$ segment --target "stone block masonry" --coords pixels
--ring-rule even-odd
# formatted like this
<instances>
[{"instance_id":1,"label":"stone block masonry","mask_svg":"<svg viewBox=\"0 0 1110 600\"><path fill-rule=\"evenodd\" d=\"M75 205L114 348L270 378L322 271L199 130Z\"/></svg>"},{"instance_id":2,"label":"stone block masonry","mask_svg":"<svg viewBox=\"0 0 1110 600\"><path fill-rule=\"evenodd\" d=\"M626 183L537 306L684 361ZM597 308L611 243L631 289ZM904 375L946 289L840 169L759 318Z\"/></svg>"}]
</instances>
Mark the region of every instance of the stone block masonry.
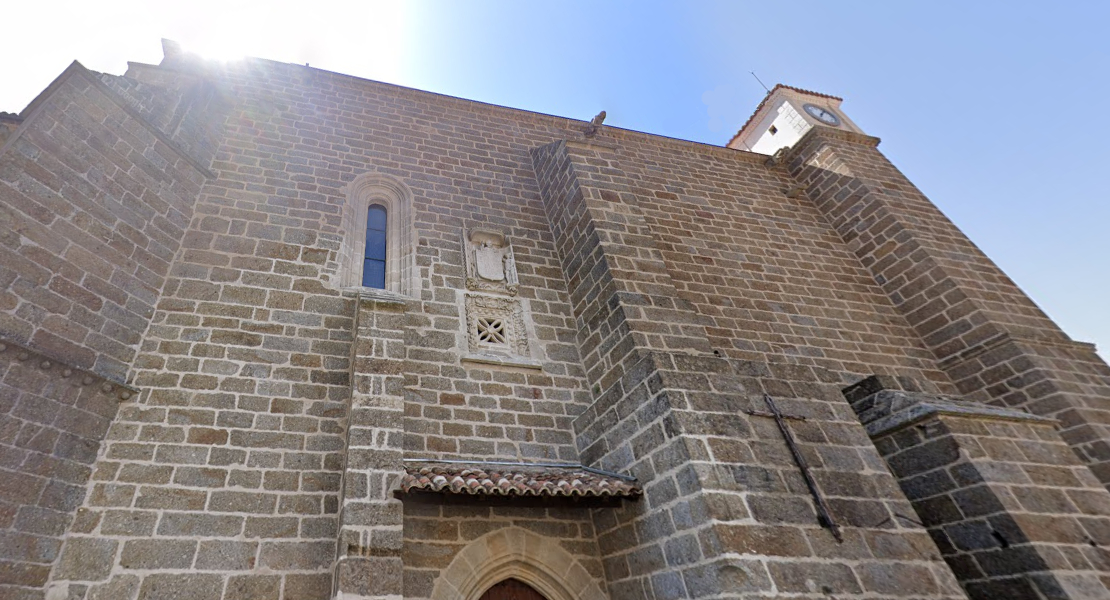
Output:
<instances>
[{"instance_id":1,"label":"stone block masonry","mask_svg":"<svg viewBox=\"0 0 1110 600\"><path fill-rule=\"evenodd\" d=\"M574 423L583 461L615 470L630 470L644 483L645 500L617 511L595 512L594 519L611 599L789 596L850 598L871 595L960 598L962 593L922 529L897 517L913 512L887 472L869 473L882 463L846 404L839 400L838 374L797 364L777 366L721 358L713 353L703 320L678 292L638 207L637 184L624 183L619 156L602 146L556 143L534 151L535 164L564 266L579 328L578 339L597 398ZM846 527L843 546L819 524L799 473L774 422L755 422L742 414L766 393L778 395L787 408L808 418L800 435L820 482L830 494L834 517Z\"/></svg>"},{"instance_id":2,"label":"stone block masonry","mask_svg":"<svg viewBox=\"0 0 1110 600\"><path fill-rule=\"evenodd\" d=\"M402 595L402 503L393 497L403 468L403 441L405 328L406 300L398 298L363 296L359 302L356 342L352 344L351 391L339 525L335 586L337 593L363 597L394 597Z\"/></svg>"},{"instance_id":3,"label":"stone block masonry","mask_svg":"<svg viewBox=\"0 0 1110 600\"><path fill-rule=\"evenodd\" d=\"M70 528L85 495L85 487L93 471L100 443L117 413L120 403L131 400L136 391L131 387L117 385L91 372L72 368L7 339L0 342L0 485L0 574L0 598L33 597L47 582L51 566L57 558L65 534Z\"/></svg>"},{"instance_id":4,"label":"stone block masonry","mask_svg":"<svg viewBox=\"0 0 1110 600\"><path fill-rule=\"evenodd\" d=\"M968 398L1003 406L1025 408L1034 413L1058 419L1063 428L1062 437L1104 483L1110 485L1109 413L1110 369L1091 345L1073 342L1003 273L875 148L878 139L817 127L779 161L831 223L937 359L937 364Z\"/></svg>"},{"instance_id":5,"label":"stone block masonry","mask_svg":"<svg viewBox=\"0 0 1110 600\"><path fill-rule=\"evenodd\" d=\"M407 456L576 461L570 422L588 396L577 355L562 282L535 186L528 149L537 143L509 144L492 160L484 143L457 136L442 139L408 127L392 131L396 111L408 111L412 98L422 99L421 119L461 128L469 105L413 92L411 98L336 75L310 82L299 69L259 65L218 75L237 100L212 166L218 177L203 188L134 366L133 381L144 391L139 403L116 419L84 506L89 522L69 535L81 554L80 539L112 539L117 545L94 556L95 569L59 571L52 585L92 597L125 587L142 599L195 579L197 597L235 597L234 586L257 584L259 597L396 596L400 577L372 577L399 565L400 509L389 488L400 466L375 462L379 444L399 458L398 438L385 435L371 408L390 397L374 385L385 363L375 361L379 349L398 364L387 388L403 402L401 443ZM363 313L355 296L337 288L344 184L368 170L401 179L413 190L418 243L412 248L418 278L410 298L379 300ZM530 348L543 370L461 365L456 352L466 345L461 313L465 274L458 242L462 225L501 228L512 235L522 303L529 317ZM443 157L431 174L422 155L406 151L417 140ZM135 562L142 549L173 548L173 559L151 563ZM515 158L521 166L475 175L474 164ZM148 85L161 80L163 70L136 66L129 75ZM336 132L320 120L325 106L333 106L330 123L361 115ZM561 130L551 123L537 123L547 141ZM490 135L501 136L499 121L486 114ZM145 526L116 527L123 517ZM226 562L210 558L217 551L228 552ZM399 301L407 306L402 312L387 307Z\"/></svg>"},{"instance_id":6,"label":"stone block masonry","mask_svg":"<svg viewBox=\"0 0 1110 600\"><path fill-rule=\"evenodd\" d=\"M875 374L936 397L985 400L1059 418L1066 441L1097 470L1109 437L1099 423L1105 366L1061 334L908 186L863 136L809 133L785 163L767 164L764 156L626 131L504 108L263 60L208 64L168 44L162 65L131 64L125 76L96 75L75 64L19 118L0 117L0 342L0 457L0 597L24 600L401 600L478 600L489 587L512 577L549 600L798 599L952 599L1027 591L1070 598L1098 597L1105 491L1063 446L1051 422L1028 414L1000 425L961 414L874 438L840 390ZM467 466L571 463L636 477L636 494L604 501L397 491L407 467L448 461L466 485L500 486ZM372 202L389 208L386 290L358 287L359 229ZM814 479L812 491L763 400L773 396ZM981 514L964 511L964 495L990 504ZM819 497L839 529L839 539L816 510ZM968 267L949 260L957 250L971 257ZM949 500L958 512L929 512Z\"/></svg>"},{"instance_id":7,"label":"stone block masonry","mask_svg":"<svg viewBox=\"0 0 1110 600\"><path fill-rule=\"evenodd\" d=\"M888 379L872 377L844 391L957 577L973 599L1110 598L1110 564L1105 547L1110 540L1110 495L1064 443L1051 420L1008 409L995 408L902 389L901 385Z\"/></svg>"},{"instance_id":8,"label":"stone block masonry","mask_svg":"<svg viewBox=\"0 0 1110 600\"><path fill-rule=\"evenodd\" d=\"M157 108L118 96L99 77L75 62L22 113L20 120L7 119L0 155L0 338L2 369L0 413L4 507L0 596L39 598L63 537L85 515L79 512L102 443L121 401L133 401L136 390L124 384L193 211L193 203L208 172L204 165L143 115L155 116ZM218 112L210 111L203 128L207 135L217 133L223 124ZM174 132L183 137L196 133L197 123L178 123Z\"/></svg>"},{"instance_id":9,"label":"stone block masonry","mask_svg":"<svg viewBox=\"0 0 1110 600\"><path fill-rule=\"evenodd\" d=\"M3 199L0 221L5 242L0 247L0 279L4 289L0 297L0 328L6 336L27 342L71 366L91 369L122 383L159 298L166 276L193 213L193 203L208 171L104 85L95 74L75 63L28 107L21 125L0 150L0 193Z\"/></svg>"}]
</instances>

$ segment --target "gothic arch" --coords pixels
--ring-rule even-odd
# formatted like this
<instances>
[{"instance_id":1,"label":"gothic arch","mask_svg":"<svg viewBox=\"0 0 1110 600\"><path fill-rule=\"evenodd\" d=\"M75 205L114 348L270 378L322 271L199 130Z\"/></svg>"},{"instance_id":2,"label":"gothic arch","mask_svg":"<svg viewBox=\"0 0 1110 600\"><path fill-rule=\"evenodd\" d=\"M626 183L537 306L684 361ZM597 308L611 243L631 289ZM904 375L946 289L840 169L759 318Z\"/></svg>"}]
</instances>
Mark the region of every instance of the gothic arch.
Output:
<instances>
[{"instance_id":1,"label":"gothic arch","mask_svg":"<svg viewBox=\"0 0 1110 600\"><path fill-rule=\"evenodd\" d=\"M413 194L410 188L400 180L389 175L377 173L364 173L353 180L347 187L347 199L342 212L341 227L344 236L340 251L339 283L340 287L360 287L362 283L362 257L366 242L366 215L369 207L374 204L385 206L387 213L387 258L385 290L393 293L412 296L417 292L415 258L416 235L413 214Z\"/></svg>"},{"instance_id":2,"label":"gothic arch","mask_svg":"<svg viewBox=\"0 0 1110 600\"><path fill-rule=\"evenodd\" d=\"M549 600L609 600L597 580L570 554L554 541L521 528L509 527L485 535L473 541L460 551L437 579L431 595L431 600L478 600L487 589L506 578L515 578L531 586Z\"/></svg>"}]
</instances>

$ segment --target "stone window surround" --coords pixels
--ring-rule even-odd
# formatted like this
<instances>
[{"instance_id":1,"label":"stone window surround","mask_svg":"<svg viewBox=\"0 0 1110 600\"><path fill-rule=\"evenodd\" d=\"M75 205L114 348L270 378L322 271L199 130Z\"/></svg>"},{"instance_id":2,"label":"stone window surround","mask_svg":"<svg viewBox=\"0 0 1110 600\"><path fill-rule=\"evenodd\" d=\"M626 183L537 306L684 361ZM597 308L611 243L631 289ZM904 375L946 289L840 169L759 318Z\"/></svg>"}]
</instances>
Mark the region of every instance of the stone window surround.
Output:
<instances>
[{"instance_id":1,"label":"stone window surround","mask_svg":"<svg viewBox=\"0 0 1110 600\"><path fill-rule=\"evenodd\" d=\"M339 256L339 286L346 288L362 288L362 273L366 239L366 220L369 207L375 204L383 205L387 212L387 247L385 291L410 297L417 293L415 259L415 230L412 205L414 196L410 188L397 178L385 174L369 172L356 177L346 188L347 198L342 211L341 225L344 235Z\"/></svg>"}]
</instances>

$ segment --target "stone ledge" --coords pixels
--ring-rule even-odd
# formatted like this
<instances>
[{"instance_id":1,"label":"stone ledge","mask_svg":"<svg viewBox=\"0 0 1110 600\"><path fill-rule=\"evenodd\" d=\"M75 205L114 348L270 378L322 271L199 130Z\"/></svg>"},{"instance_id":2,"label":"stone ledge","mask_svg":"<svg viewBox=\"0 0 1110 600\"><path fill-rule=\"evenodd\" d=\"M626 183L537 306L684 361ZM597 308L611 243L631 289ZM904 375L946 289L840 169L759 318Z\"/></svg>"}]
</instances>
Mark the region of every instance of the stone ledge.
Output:
<instances>
[{"instance_id":1,"label":"stone ledge","mask_svg":"<svg viewBox=\"0 0 1110 600\"><path fill-rule=\"evenodd\" d=\"M565 140L568 145L573 145L590 148L597 147L613 150L617 149L619 145L618 141L609 137L603 135L603 131L600 131L596 134L592 136L586 136L582 131L566 130L566 136Z\"/></svg>"},{"instance_id":2,"label":"stone ledge","mask_svg":"<svg viewBox=\"0 0 1110 600\"><path fill-rule=\"evenodd\" d=\"M511 367L538 370L542 370L542 363L529 359L488 354L466 354L461 357L462 363L471 363L505 367Z\"/></svg>"},{"instance_id":3,"label":"stone ledge","mask_svg":"<svg viewBox=\"0 0 1110 600\"><path fill-rule=\"evenodd\" d=\"M408 304L412 299L407 296L389 291L370 288L350 288L357 294L360 304L366 304L370 305L374 308L389 310L400 312L407 310Z\"/></svg>"},{"instance_id":4,"label":"stone ledge","mask_svg":"<svg viewBox=\"0 0 1110 600\"><path fill-rule=\"evenodd\" d=\"M56 372L58 378L70 380L73 386L98 387L101 393L115 395L121 402L126 401L138 396L140 392L138 388L109 379L92 371L72 366L65 362L21 343L5 338L0 338L0 362L19 362L34 366L44 371L51 371Z\"/></svg>"},{"instance_id":5,"label":"stone ledge","mask_svg":"<svg viewBox=\"0 0 1110 600\"><path fill-rule=\"evenodd\" d=\"M1098 351L1095 344L1060 338L1037 337L1031 334L1017 334L1007 331L1003 331L976 344L943 358L937 362L941 369L948 370L954 366L970 360L1006 343L1017 343L1040 347L1060 348L1066 350L1077 350L1094 353Z\"/></svg>"},{"instance_id":6,"label":"stone ledge","mask_svg":"<svg viewBox=\"0 0 1110 600\"><path fill-rule=\"evenodd\" d=\"M840 140L871 147L877 147L881 142L880 138L847 130L819 126L812 129L797 143L792 148L799 148L809 141L805 138L828 138Z\"/></svg>"},{"instance_id":7,"label":"stone ledge","mask_svg":"<svg viewBox=\"0 0 1110 600\"><path fill-rule=\"evenodd\" d=\"M861 421L872 438L877 437L908 426L933 416L945 415L983 420L1025 422L1041 425L1054 426L1058 422L1054 419L1033 415L1025 412L914 392L883 390L872 397L873 405L858 412Z\"/></svg>"},{"instance_id":8,"label":"stone ledge","mask_svg":"<svg viewBox=\"0 0 1110 600\"><path fill-rule=\"evenodd\" d=\"M815 126L808 131L792 146L787 149L781 150L771 157L760 155L765 160L769 162L769 167L790 165L812 141L819 139L834 139L873 148L878 147L881 142L880 138L850 131L819 126Z\"/></svg>"},{"instance_id":9,"label":"stone ledge","mask_svg":"<svg viewBox=\"0 0 1110 600\"><path fill-rule=\"evenodd\" d=\"M374 93L387 93L400 98L408 98L419 102L440 103L453 109L474 113L482 113L509 120L528 122L561 131L564 140L582 135L582 129L590 122L575 119L446 95L317 68L254 57L245 57L244 61L270 68L285 70L291 75L298 73L308 77L361 83ZM661 147L738 160L754 164L762 164L766 155L728 147L617 127L604 124L603 133L612 141L613 147L620 147L622 141L637 144L654 144ZM128 62L128 72L147 70L171 71L196 76L192 72L173 65Z\"/></svg>"}]
</instances>

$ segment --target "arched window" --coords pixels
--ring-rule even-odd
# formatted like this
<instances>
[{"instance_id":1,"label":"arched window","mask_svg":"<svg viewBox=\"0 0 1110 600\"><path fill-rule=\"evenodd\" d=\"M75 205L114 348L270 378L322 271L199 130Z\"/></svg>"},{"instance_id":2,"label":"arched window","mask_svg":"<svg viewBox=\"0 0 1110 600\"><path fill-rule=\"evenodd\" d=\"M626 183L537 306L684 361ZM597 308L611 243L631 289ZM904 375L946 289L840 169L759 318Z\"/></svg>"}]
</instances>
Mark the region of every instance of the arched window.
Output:
<instances>
[{"instance_id":1,"label":"arched window","mask_svg":"<svg viewBox=\"0 0 1110 600\"><path fill-rule=\"evenodd\" d=\"M362 282L362 286L380 289L385 289L386 285L388 221L388 210L380 204L373 204L368 209Z\"/></svg>"},{"instance_id":2,"label":"arched window","mask_svg":"<svg viewBox=\"0 0 1110 600\"><path fill-rule=\"evenodd\" d=\"M416 281L415 252L415 231L412 208L412 192L400 181L385 174L367 173L358 177L347 186L347 201L342 210L342 239L339 256L340 263L337 278L339 286L373 288L410 296L418 293L419 287Z\"/></svg>"}]
</instances>

